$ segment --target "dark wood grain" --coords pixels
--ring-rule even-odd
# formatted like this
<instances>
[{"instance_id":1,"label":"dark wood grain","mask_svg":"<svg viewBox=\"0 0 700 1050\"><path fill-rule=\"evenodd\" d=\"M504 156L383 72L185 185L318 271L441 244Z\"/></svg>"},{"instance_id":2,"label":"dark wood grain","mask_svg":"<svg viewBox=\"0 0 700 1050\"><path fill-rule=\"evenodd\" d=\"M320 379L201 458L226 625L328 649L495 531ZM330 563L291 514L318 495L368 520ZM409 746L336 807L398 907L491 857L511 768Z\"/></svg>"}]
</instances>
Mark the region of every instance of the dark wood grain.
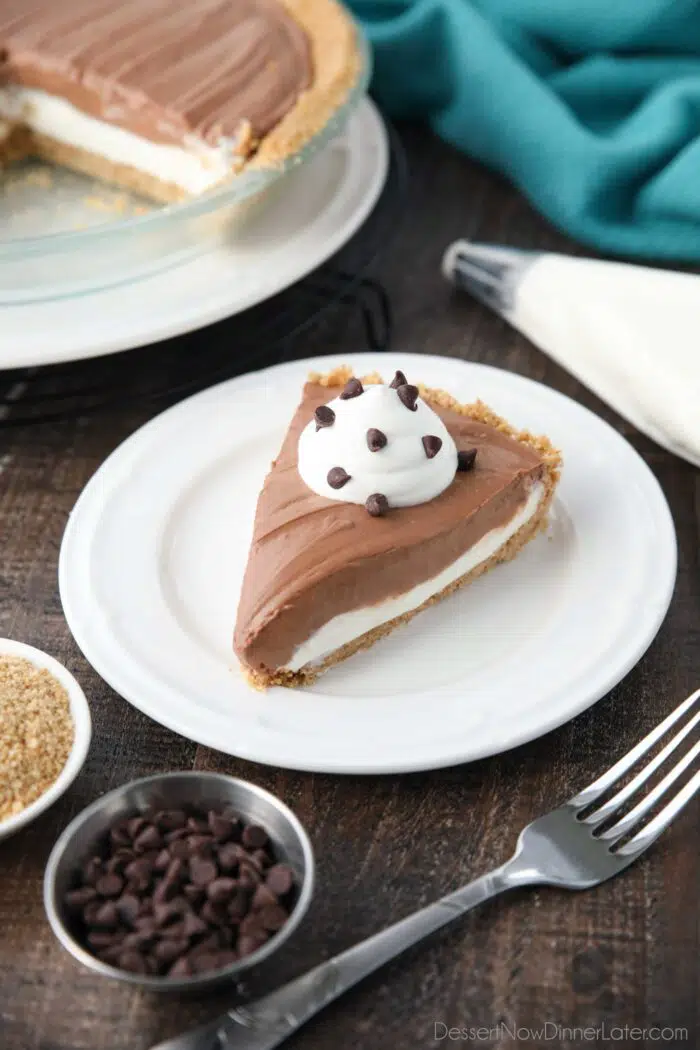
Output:
<instances>
[{"instance_id":1,"label":"dark wood grain","mask_svg":"<svg viewBox=\"0 0 700 1050\"><path fill-rule=\"evenodd\" d=\"M293 950L248 983L248 993L271 987L506 858L522 825L590 779L700 683L700 474L634 430L498 318L446 287L438 268L443 248L458 234L532 247L581 252L539 218L513 189L418 129L403 129L413 167L414 193L408 213L377 270L392 299L396 320L395 347L492 363L542 381L590 407L622 432L648 462L669 498L679 538L679 578L671 609L658 637L640 663L608 697L569 724L534 743L493 759L432 773L379 778L308 775L263 768L197 747L141 716L108 688L82 658L64 623L56 586L57 555L66 518L86 481L114 447L150 415L146 409L2 433L0 490L0 634L34 643L52 652L78 676L90 699L96 733L87 766L65 798L35 824L0 846L0 1048L6 1050L142 1050L229 1003L231 994L169 1002L99 980L77 966L56 944L44 919L41 900L42 870L52 842L71 816L99 794L137 775L159 770L195 767L234 772L274 790L293 807L310 830L320 860L317 898ZM564 1026L685 1026L689 1040L664 1044L698 1046L698 914L700 810L694 805L644 862L598 890L575 896L553 891L528 892L494 902L365 983L297 1036L293 1046L319 1050L388 1049L456 1045L452 1040L435 1041L435 1025L539 1029L547 1022ZM308 338L308 352L357 349L357 328L329 324ZM589 1046L579 1036L510 1038L504 1030L463 1046ZM659 1046L652 1038L614 1045Z\"/></svg>"}]
</instances>

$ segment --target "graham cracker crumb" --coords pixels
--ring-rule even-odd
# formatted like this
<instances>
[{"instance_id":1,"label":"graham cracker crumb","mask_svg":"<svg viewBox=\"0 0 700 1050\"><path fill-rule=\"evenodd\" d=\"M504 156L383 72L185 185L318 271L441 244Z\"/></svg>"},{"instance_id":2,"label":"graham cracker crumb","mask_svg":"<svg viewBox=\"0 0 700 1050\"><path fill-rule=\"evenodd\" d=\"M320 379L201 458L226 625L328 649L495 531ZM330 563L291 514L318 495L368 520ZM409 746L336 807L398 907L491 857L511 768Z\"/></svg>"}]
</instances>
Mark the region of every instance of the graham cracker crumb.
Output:
<instances>
[{"instance_id":1,"label":"graham cracker crumb","mask_svg":"<svg viewBox=\"0 0 700 1050\"><path fill-rule=\"evenodd\" d=\"M0 822L21 812L37 799L55 782L65 765L73 745L74 731L68 694L65 689L48 670L37 668L25 658L0 655Z\"/></svg>"}]
</instances>

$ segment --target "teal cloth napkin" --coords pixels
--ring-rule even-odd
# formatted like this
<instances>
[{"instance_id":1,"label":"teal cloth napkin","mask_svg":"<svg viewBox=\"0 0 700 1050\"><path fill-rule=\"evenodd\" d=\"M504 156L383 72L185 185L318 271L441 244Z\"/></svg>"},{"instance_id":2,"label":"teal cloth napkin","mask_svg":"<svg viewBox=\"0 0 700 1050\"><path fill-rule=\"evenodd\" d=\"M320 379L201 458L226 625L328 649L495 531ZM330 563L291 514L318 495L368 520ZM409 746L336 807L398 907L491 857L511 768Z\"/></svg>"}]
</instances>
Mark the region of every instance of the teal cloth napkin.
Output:
<instances>
[{"instance_id":1,"label":"teal cloth napkin","mask_svg":"<svg viewBox=\"0 0 700 1050\"><path fill-rule=\"evenodd\" d=\"M542 213L570 235L609 254L700 261L700 0L348 0L373 46L375 59L373 92L391 115L427 118L434 130L446 140L510 178Z\"/></svg>"}]
</instances>

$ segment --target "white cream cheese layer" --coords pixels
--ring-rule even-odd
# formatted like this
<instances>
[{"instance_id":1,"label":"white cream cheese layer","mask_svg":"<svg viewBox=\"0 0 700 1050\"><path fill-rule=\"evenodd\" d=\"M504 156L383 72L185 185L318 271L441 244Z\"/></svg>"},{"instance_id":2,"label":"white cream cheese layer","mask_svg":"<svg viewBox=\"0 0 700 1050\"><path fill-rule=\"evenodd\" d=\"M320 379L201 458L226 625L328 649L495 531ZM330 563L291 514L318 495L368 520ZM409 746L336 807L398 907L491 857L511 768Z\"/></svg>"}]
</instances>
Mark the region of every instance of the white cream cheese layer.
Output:
<instances>
[{"instance_id":1,"label":"white cream cheese layer","mask_svg":"<svg viewBox=\"0 0 700 1050\"><path fill-rule=\"evenodd\" d=\"M155 143L129 131L87 115L65 100L34 88L12 85L0 88L0 118L20 122L35 132L49 136L63 144L78 148L117 164L123 164L156 178L165 183L170 183L193 195L204 192L229 175L232 169L230 154L223 148L214 148L195 141L189 148Z\"/></svg>"},{"instance_id":2,"label":"white cream cheese layer","mask_svg":"<svg viewBox=\"0 0 700 1050\"><path fill-rule=\"evenodd\" d=\"M459 558L435 577L418 585L401 595L379 604L339 615L328 622L296 650L286 669L296 671L308 664L312 665L321 662L327 655L366 633L393 619L417 608L428 599L493 556L513 535L535 515L542 501L545 491L543 483L538 482L532 486L527 499L509 522L504 526L491 530Z\"/></svg>"}]
</instances>

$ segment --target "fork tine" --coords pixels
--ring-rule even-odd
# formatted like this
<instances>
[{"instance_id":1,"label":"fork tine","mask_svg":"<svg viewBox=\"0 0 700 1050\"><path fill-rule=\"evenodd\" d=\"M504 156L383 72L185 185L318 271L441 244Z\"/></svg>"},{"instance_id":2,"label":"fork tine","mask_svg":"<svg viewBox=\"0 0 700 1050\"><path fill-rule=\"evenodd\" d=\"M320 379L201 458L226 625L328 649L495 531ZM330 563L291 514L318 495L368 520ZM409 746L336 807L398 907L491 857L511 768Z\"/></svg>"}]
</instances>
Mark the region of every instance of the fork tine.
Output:
<instances>
[{"instance_id":1,"label":"fork tine","mask_svg":"<svg viewBox=\"0 0 700 1050\"><path fill-rule=\"evenodd\" d=\"M626 856L642 853L665 830L693 797L700 788L700 769L672 800L650 822L627 843L616 852Z\"/></svg>"},{"instance_id":2,"label":"fork tine","mask_svg":"<svg viewBox=\"0 0 700 1050\"><path fill-rule=\"evenodd\" d=\"M598 809L594 810L583 822L596 825L606 820L615 813L666 760L700 721L700 710L693 717L652 760L647 763L634 778L621 788L617 793Z\"/></svg>"},{"instance_id":3,"label":"fork tine","mask_svg":"<svg viewBox=\"0 0 700 1050\"><path fill-rule=\"evenodd\" d=\"M586 807L594 802L600 794L607 790L625 773L690 709L700 696L700 688L678 706L675 710L614 765L582 791L571 799L569 804L582 808Z\"/></svg>"},{"instance_id":4,"label":"fork tine","mask_svg":"<svg viewBox=\"0 0 700 1050\"><path fill-rule=\"evenodd\" d=\"M611 839L618 840L635 826L645 814L649 812L662 797L670 787L694 761L700 753L700 740L641 801L612 827L598 837L607 840Z\"/></svg>"}]
</instances>

